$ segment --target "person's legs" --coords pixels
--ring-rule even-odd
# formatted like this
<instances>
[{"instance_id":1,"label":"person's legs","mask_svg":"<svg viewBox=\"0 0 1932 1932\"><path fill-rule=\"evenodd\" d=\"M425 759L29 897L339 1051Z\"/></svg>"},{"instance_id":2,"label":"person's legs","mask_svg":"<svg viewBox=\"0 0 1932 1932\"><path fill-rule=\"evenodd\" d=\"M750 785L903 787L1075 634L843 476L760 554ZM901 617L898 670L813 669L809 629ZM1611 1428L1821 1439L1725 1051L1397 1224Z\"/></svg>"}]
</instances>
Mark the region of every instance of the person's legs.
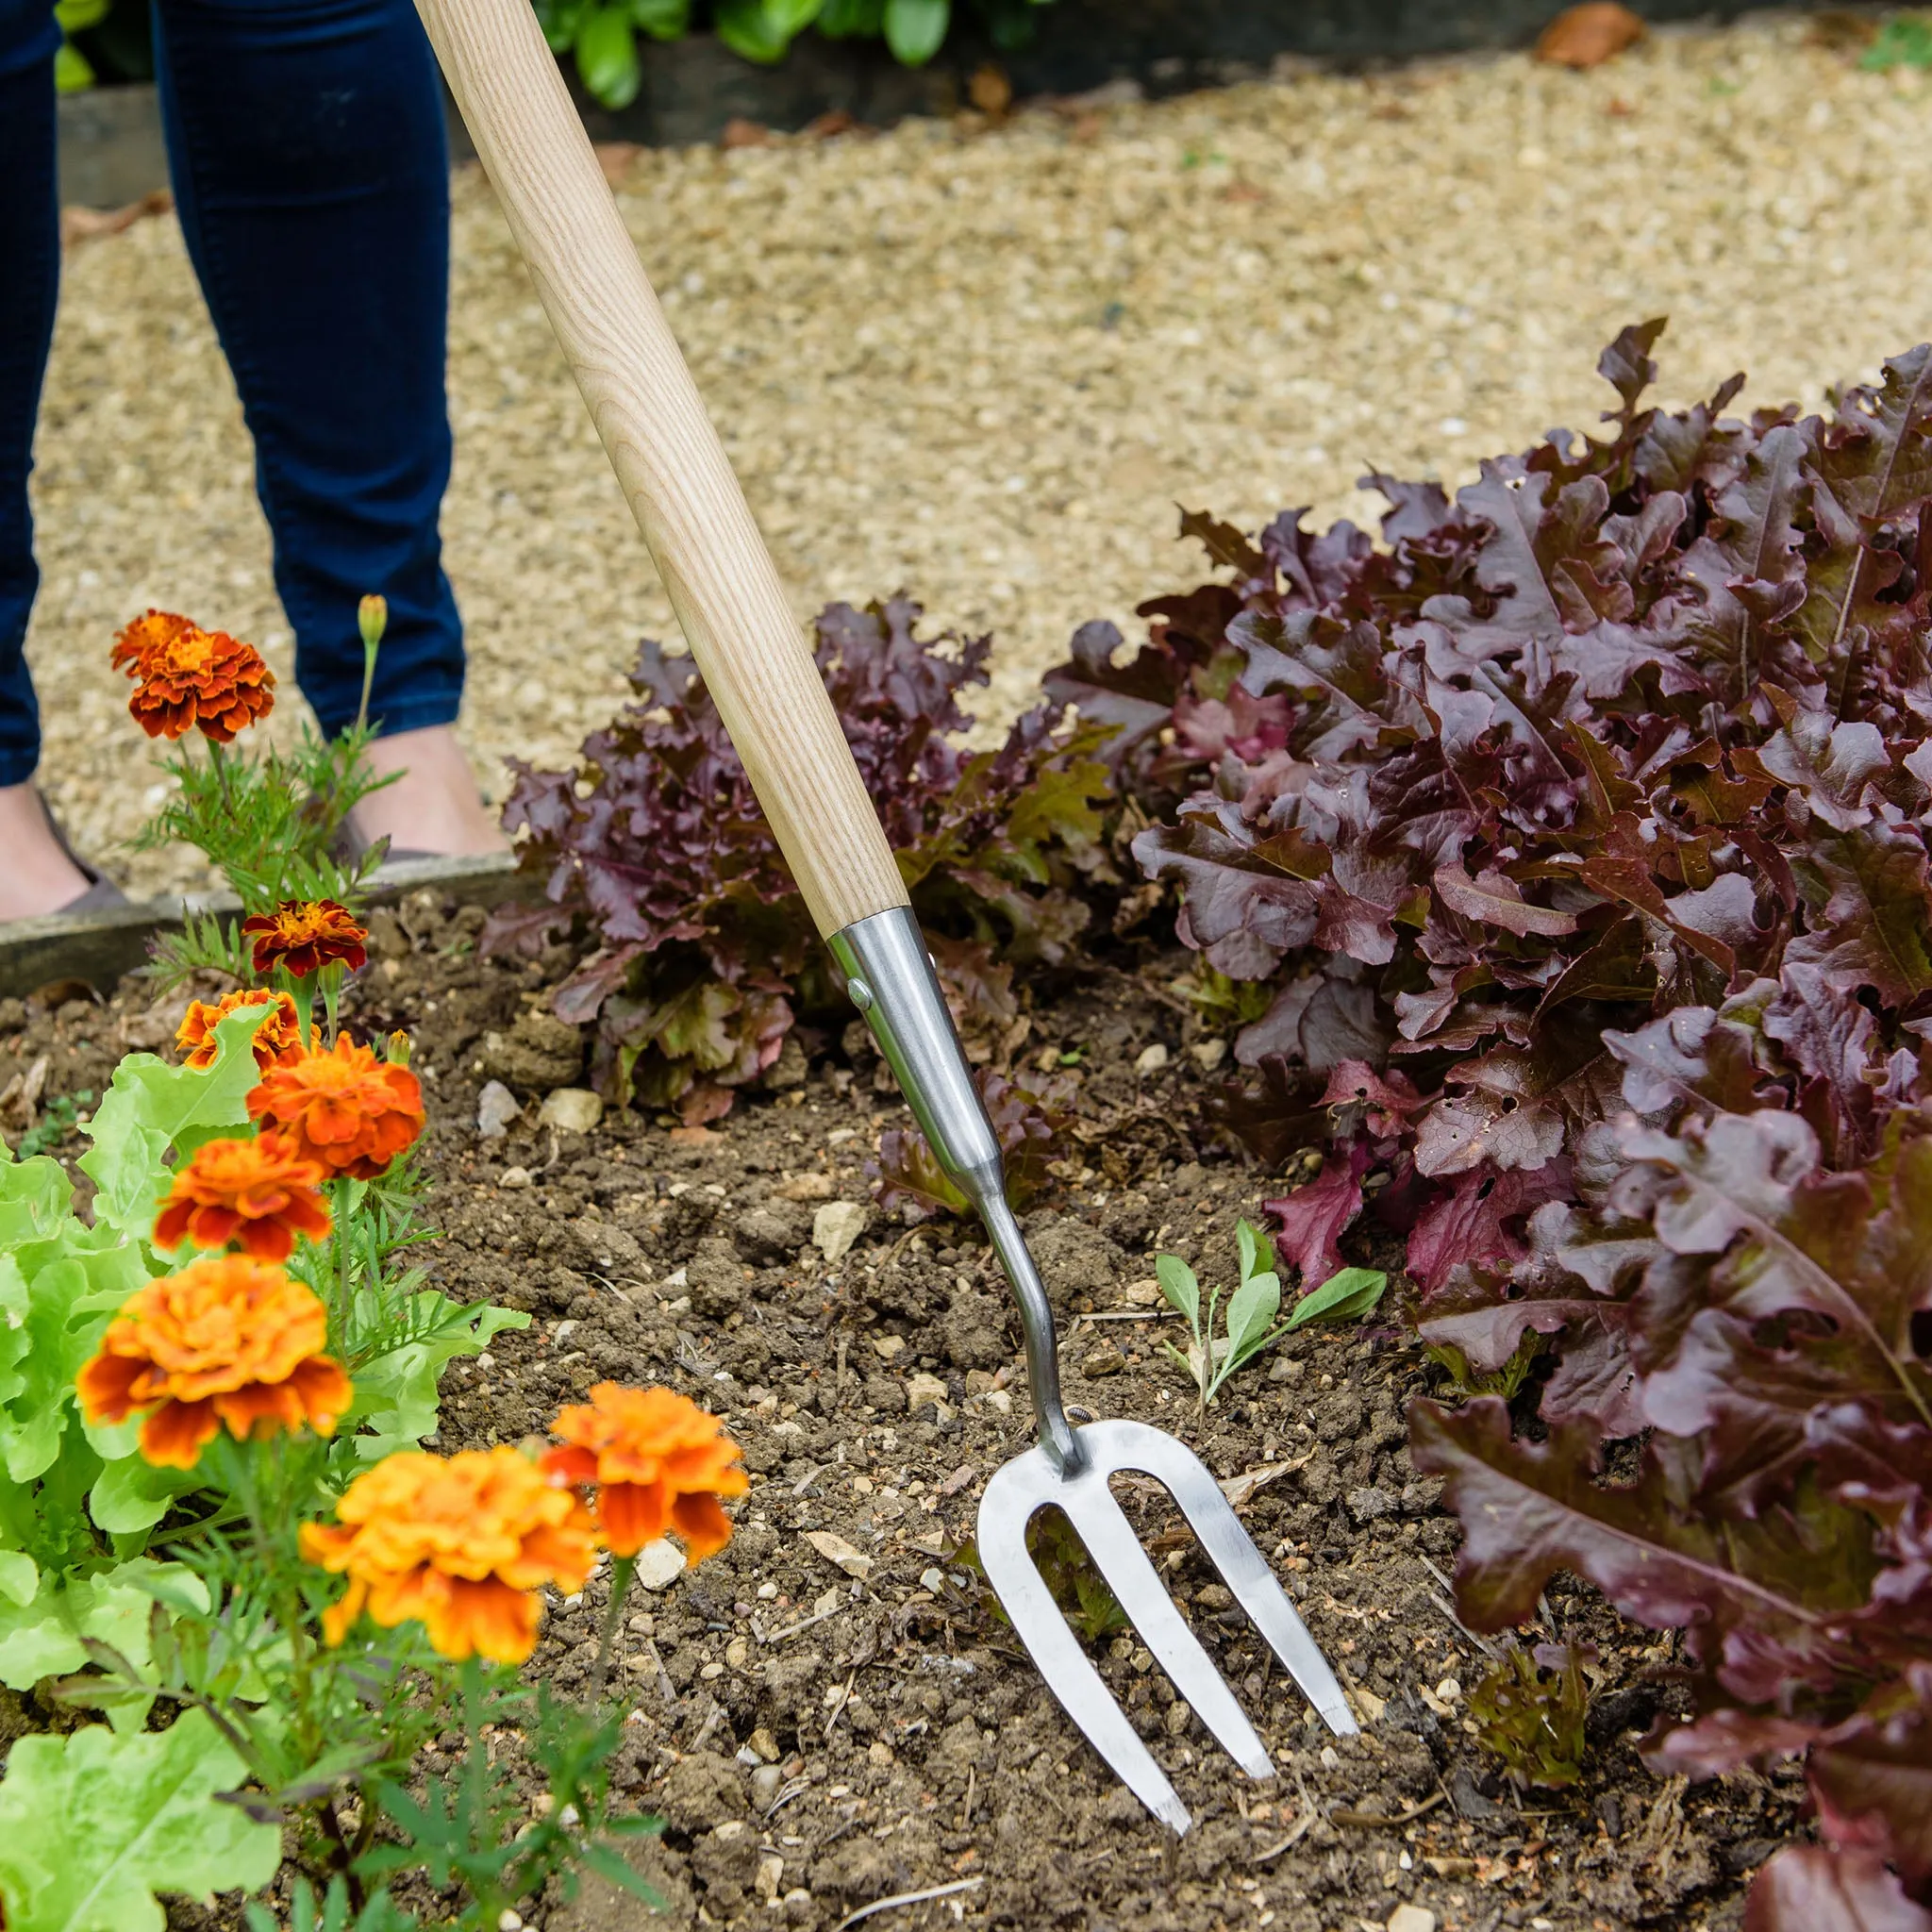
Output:
<instances>
[{"instance_id":1,"label":"person's legs","mask_svg":"<svg viewBox=\"0 0 1932 1932\"><path fill-rule=\"evenodd\" d=\"M52 911L84 892L87 882L56 843L29 781L39 759L40 741L37 706L23 650L37 584L28 492L34 428L55 313L59 262L53 61L60 38L49 0L0 0L0 922Z\"/></svg>"},{"instance_id":2,"label":"person's legs","mask_svg":"<svg viewBox=\"0 0 1932 1932\"><path fill-rule=\"evenodd\" d=\"M295 630L297 679L326 732L341 732L356 717L364 663L356 615L363 593L383 593L391 613L371 698L371 717L408 741L377 745L379 769L408 757L411 776L371 800L358 817L365 834L438 851L491 850L502 844L448 730L458 710L464 666L459 620L441 561L438 519L452 451L444 397L449 164L434 61L409 0L156 0L156 58L165 132L184 236L239 387L257 449L258 487L274 533L276 587Z\"/></svg>"}]
</instances>

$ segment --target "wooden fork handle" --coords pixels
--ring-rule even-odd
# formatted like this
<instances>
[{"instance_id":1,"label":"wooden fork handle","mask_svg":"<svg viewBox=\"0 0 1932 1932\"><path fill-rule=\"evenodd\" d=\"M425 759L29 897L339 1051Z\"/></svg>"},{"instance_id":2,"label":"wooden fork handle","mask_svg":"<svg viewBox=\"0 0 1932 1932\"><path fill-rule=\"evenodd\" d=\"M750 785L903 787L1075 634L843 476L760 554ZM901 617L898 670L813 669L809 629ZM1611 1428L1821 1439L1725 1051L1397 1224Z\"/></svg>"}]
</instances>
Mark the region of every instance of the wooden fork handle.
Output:
<instances>
[{"instance_id":1,"label":"wooden fork handle","mask_svg":"<svg viewBox=\"0 0 1932 1932\"><path fill-rule=\"evenodd\" d=\"M858 920L908 903L902 878L776 571L638 256L528 0L417 0L419 13L698 664L820 932L826 937Z\"/></svg>"}]
</instances>

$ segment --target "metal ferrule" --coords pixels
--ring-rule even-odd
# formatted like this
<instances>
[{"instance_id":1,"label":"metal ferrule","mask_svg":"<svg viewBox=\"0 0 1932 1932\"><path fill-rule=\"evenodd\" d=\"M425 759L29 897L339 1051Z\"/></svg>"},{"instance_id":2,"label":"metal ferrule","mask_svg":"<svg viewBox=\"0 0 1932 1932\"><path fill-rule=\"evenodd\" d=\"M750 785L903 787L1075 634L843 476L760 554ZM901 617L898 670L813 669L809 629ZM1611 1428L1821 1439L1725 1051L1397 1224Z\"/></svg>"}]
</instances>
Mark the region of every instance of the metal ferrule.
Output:
<instances>
[{"instance_id":1,"label":"metal ferrule","mask_svg":"<svg viewBox=\"0 0 1932 1932\"><path fill-rule=\"evenodd\" d=\"M943 1171L977 1208L1004 1267L1021 1315L1026 1348L1029 1385L1041 1443L1058 1463L1072 1471L1083 1458L1061 1402L1053 1316L1042 1284L1006 1196L1001 1148L974 1082L917 921L910 909L901 907L854 923L829 937L827 943L847 979L849 994L864 1018Z\"/></svg>"}]
</instances>

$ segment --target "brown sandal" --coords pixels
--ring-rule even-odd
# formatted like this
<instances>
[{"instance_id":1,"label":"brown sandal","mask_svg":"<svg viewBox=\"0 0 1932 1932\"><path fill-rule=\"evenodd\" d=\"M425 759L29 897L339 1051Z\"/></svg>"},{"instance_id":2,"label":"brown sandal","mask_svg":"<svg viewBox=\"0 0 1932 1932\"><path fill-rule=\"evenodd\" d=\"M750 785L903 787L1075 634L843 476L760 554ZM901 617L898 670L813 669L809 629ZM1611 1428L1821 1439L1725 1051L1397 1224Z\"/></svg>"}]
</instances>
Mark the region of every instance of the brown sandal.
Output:
<instances>
[{"instance_id":1,"label":"brown sandal","mask_svg":"<svg viewBox=\"0 0 1932 1932\"><path fill-rule=\"evenodd\" d=\"M131 904L124 891L113 881L75 852L44 797L36 791L52 836L61 851L89 882L85 891L58 909L61 915L118 909Z\"/></svg>"}]
</instances>

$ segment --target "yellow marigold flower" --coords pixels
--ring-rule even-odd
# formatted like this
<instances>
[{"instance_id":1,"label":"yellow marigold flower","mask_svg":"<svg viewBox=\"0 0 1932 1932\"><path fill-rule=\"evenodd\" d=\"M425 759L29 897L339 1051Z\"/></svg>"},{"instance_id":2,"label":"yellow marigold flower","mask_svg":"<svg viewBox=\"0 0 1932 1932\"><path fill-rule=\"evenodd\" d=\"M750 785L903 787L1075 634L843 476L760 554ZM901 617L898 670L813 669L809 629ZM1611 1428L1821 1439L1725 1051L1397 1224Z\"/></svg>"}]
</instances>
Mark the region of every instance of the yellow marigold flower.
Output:
<instances>
[{"instance_id":1,"label":"yellow marigold flower","mask_svg":"<svg viewBox=\"0 0 1932 1932\"><path fill-rule=\"evenodd\" d=\"M184 1056L183 1065L197 1069L213 1065L219 1048L215 1031L220 1022L237 1009L258 1005L269 1005L275 1009L258 1025L251 1041L258 1064L263 1071L277 1063L299 1058L304 1050L299 1016L291 994L257 987L226 994L215 1005L192 1000L177 1031L176 1043Z\"/></svg>"},{"instance_id":2,"label":"yellow marigold flower","mask_svg":"<svg viewBox=\"0 0 1932 1932\"><path fill-rule=\"evenodd\" d=\"M533 1650L542 1609L537 1591L547 1584L568 1594L582 1589L595 1563L596 1541L589 1514L575 1496L548 1483L533 1462L515 1448L502 1445L444 1458L423 1451L395 1453L356 1478L338 1504L338 1524L303 1524L299 1540L305 1558L349 1579L348 1591L325 1615L324 1638L338 1645L364 1610L382 1627L419 1620L439 1654L458 1661L475 1654L504 1663L522 1662Z\"/></svg>"},{"instance_id":3,"label":"yellow marigold flower","mask_svg":"<svg viewBox=\"0 0 1932 1932\"><path fill-rule=\"evenodd\" d=\"M719 1499L746 1493L749 1479L739 1462L740 1449L715 1418L688 1398L665 1388L631 1389L607 1380L591 1387L590 1404L566 1407L551 1426L564 1445L545 1451L540 1465L552 1481L574 1488L596 1486L598 1528L613 1555L624 1558L668 1533L676 1533L693 1564L727 1544L732 1527Z\"/></svg>"},{"instance_id":4,"label":"yellow marigold flower","mask_svg":"<svg viewBox=\"0 0 1932 1932\"><path fill-rule=\"evenodd\" d=\"M310 902L284 901L269 913L251 915L242 923L242 934L254 941L253 966L257 974L265 974L281 965L297 977L307 977L327 964L341 960L353 972L365 964L367 932L340 903L325 899Z\"/></svg>"},{"instance_id":5,"label":"yellow marigold flower","mask_svg":"<svg viewBox=\"0 0 1932 1932\"><path fill-rule=\"evenodd\" d=\"M325 1353L327 1319L321 1300L278 1267L240 1255L206 1258L138 1291L108 1326L97 1354L78 1372L76 1389L83 1411L92 1421L116 1423L147 1409L139 1442L144 1458L160 1467L192 1468L207 1442L225 1426L239 1440L308 1426L328 1435L352 1400L352 1386L341 1366Z\"/></svg>"}]
</instances>

